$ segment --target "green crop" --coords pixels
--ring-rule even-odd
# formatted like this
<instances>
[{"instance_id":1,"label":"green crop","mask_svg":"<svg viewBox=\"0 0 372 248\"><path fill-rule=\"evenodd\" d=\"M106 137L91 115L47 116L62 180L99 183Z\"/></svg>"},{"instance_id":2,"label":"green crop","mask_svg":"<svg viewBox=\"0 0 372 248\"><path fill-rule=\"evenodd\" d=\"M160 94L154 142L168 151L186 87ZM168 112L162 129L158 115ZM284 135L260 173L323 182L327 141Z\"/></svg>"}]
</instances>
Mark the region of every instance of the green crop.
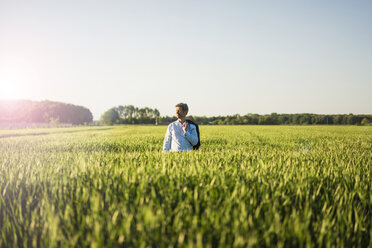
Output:
<instances>
[{"instance_id":1,"label":"green crop","mask_svg":"<svg viewBox=\"0 0 372 248\"><path fill-rule=\"evenodd\" d=\"M121 126L117 127L93 127L33 130L22 130L0 131L0 247L155 247L371 247L372 233L372 200L371 196L372 127L266 126L200 126L202 145L199 151L163 154L161 150L166 127L138 126Z\"/></svg>"}]
</instances>

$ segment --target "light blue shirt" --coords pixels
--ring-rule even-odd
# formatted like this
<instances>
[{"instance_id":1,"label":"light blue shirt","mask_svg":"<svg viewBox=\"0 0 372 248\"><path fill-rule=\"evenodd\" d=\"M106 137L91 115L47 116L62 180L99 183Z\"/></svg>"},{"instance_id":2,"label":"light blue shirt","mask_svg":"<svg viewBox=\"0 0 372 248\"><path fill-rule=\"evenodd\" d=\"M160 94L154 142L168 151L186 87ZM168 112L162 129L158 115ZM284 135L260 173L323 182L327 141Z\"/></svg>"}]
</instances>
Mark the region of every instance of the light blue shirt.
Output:
<instances>
[{"instance_id":1,"label":"light blue shirt","mask_svg":"<svg viewBox=\"0 0 372 248\"><path fill-rule=\"evenodd\" d=\"M170 151L174 152L179 151L188 151L192 150L193 146L197 144L198 142L198 138L195 125L191 124L188 124L187 130L184 134L182 127L182 123L177 120L168 125L163 144L163 152Z\"/></svg>"}]
</instances>

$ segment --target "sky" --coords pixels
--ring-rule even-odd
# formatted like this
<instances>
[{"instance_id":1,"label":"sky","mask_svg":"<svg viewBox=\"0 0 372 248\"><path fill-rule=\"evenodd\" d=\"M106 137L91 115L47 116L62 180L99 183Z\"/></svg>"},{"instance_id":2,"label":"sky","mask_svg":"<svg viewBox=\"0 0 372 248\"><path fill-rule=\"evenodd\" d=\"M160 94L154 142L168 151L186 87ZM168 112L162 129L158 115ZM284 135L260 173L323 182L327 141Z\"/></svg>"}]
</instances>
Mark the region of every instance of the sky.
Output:
<instances>
[{"instance_id":1,"label":"sky","mask_svg":"<svg viewBox=\"0 0 372 248\"><path fill-rule=\"evenodd\" d=\"M185 102L189 105L189 115L210 116L255 113L261 114L278 113L361 114L372 114L372 1L285 1L222 1L216 0L190 1L137 1L10 1L0 0L0 99L18 99L59 101L88 107L96 120L109 108L120 105L157 108L162 116L175 114L175 104Z\"/></svg>"}]
</instances>

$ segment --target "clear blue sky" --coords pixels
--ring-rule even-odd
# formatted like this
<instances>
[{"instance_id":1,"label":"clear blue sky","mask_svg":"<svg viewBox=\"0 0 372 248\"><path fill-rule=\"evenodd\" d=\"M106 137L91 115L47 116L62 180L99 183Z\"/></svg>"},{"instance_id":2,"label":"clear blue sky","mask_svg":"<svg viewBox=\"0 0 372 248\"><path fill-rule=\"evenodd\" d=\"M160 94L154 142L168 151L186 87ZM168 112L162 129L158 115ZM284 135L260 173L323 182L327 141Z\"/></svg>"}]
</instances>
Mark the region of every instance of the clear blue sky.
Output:
<instances>
[{"instance_id":1,"label":"clear blue sky","mask_svg":"<svg viewBox=\"0 0 372 248\"><path fill-rule=\"evenodd\" d=\"M21 99L61 101L89 107L96 120L106 110L113 106L130 104L140 107L146 106L159 109L161 115L174 115L174 105L179 102L188 102L191 115L218 115L256 113L339 113L372 114L372 1L180 1L57 1L0 1L0 99Z\"/></svg>"}]
</instances>

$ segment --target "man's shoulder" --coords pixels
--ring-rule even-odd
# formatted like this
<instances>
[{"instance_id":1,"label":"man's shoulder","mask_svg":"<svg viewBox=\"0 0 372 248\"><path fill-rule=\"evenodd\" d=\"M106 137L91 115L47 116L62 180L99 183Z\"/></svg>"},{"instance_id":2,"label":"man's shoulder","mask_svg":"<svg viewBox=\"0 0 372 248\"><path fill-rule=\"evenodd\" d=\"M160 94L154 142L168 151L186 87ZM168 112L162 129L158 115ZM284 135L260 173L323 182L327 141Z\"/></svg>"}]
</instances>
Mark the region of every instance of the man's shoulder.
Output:
<instances>
[{"instance_id":1,"label":"man's shoulder","mask_svg":"<svg viewBox=\"0 0 372 248\"><path fill-rule=\"evenodd\" d=\"M171 122L168 126L172 126L177 125L180 123L177 119L176 121ZM195 127L196 127L197 124L195 123L190 123L187 121L188 122L190 126Z\"/></svg>"},{"instance_id":2,"label":"man's shoulder","mask_svg":"<svg viewBox=\"0 0 372 248\"><path fill-rule=\"evenodd\" d=\"M177 120L173 122L171 122L168 126L170 127L176 125L178 121Z\"/></svg>"},{"instance_id":3,"label":"man's shoulder","mask_svg":"<svg viewBox=\"0 0 372 248\"><path fill-rule=\"evenodd\" d=\"M198 124L191 120L185 120L190 124L188 125L192 125L197 126Z\"/></svg>"},{"instance_id":4,"label":"man's shoulder","mask_svg":"<svg viewBox=\"0 0 372 248\"><path fill-rule=\"evenodd\" d=\"M189 126L195 127L198 125L196 123L190 120L186 120L186 122L187 122Z\"/></svg>"}]
</instances>

